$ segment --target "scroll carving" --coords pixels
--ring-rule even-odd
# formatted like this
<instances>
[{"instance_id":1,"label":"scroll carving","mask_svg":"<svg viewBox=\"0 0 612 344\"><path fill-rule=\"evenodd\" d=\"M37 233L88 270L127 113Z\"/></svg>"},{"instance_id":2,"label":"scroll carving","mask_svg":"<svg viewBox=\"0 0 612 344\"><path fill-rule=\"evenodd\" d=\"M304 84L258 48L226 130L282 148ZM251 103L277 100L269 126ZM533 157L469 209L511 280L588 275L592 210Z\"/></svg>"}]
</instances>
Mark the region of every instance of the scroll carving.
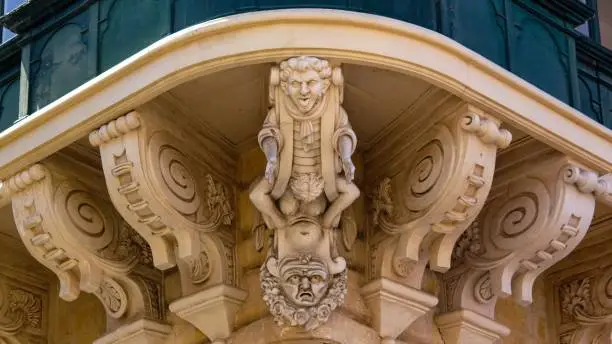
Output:
<instances>
[{"instance_id":1,"label":"scroll carving","mask_svg":"<svg viewBox=\"0 0 612 344\"><path fill-rule=\"evenodd\" d=\"M355 134L351 128L347 114L341 105L343 96L343 79L340 67L334 67L326 60L308 56L298 56L282 62L271 70L270 91L271 108L258 137L259 144L267 159L267 165L263 178L255 185L250 194L251 201L260 212L266 225L274 232L273 244L261 269L261 285L265 301L277 322L283 326L300 326L310 331L328 320L332 311L343 303L347 290L346 260L338 255L335 238L343 213L359 195L359 190L353 182L355 168L351 159L357 143ZM349 249L356 231L347 222L342 240Z\"/></svg>"},{"instance_id":2,"label":"scroll carving","mask_svg":"<svg viewBox=\"0 0 612 344\"><path fill-rule=\"evenodd\" d=\"M443 272L450 268L452 250L460 236L479 213L489 192L494 171L497 149L507 147L511 140L511 134L506 130L499 128L499 123L489 118L481 111L466 104L440 123L435 125L419 139L413 150L407 153L406 168L395 175L382 179L371 195L372 203L372 222L388 234L399 237L394 258L401 265L404 259L415 263L423 259L424 251L429 256L428 260L432 269Z\"/></svg>"},{"instance_id":3,"label":"scroll carving","mask_svg":"<svg viewBox=\"0 0 612 344\"><path fill-rule=\"evenodd\" d=\"M60 297L68 301L76 299L81 290L98 296L109 316L118 319L127 319L138 313L152 318L151 312L144 309L143 304L149 301L138 283L133 278L137 269L147 271L152 277L158 274L150 268L144 265L150 255L149 249L114 210L111 204L100 196L99 192L94 191L69 175L67 171L77 168L59 159L51 159L42 163L36 164L10 178L8 183L12 199L14 217L21 238L31 255L57 275L60 281ZM95 180L88 181L95 185Z\"/></svg>"},{"instance_id":4,"label":"scroll carving","mask_svg":"<svg viewBox=\"0 0 612 344\"><path fill-rule=\"evenodd\" d=\"M576 183L575 176L579 169L562 156L554 155L533 164L526 165L498 177L500 182L496 187L496 196L488 202L477 221L463 235L453 253L455 268L445 276L446 284L446 296L449 306L447 310L468 309L492 318L497 297L513 296L519 304L529 304L532 300L532 290L535 280L541 273L566 256L575 248L585 235L594 213L595 195L579 187Z\"/></svg>"},{"instance_id":5,"label":"scroll carving","mask_svg":"<svg viewBox=\"0 0 612 344\"><path fill-rule=\"evenodd\" d=\"M150 104L116 119L92 132L89 137L90 143L100 149L107 187L114 205L126 220L151 246L154 265L160 269L165 270L178 264L185 292L190 293L202 284L233 283L233 235L228 231L234 217L231 190L210 173L211 169L198 157L180 145L177 135L182 135L180 129L161 115L159 106ZM226 252L229 246L230 254Z\"/></svg>"}]
</instances>

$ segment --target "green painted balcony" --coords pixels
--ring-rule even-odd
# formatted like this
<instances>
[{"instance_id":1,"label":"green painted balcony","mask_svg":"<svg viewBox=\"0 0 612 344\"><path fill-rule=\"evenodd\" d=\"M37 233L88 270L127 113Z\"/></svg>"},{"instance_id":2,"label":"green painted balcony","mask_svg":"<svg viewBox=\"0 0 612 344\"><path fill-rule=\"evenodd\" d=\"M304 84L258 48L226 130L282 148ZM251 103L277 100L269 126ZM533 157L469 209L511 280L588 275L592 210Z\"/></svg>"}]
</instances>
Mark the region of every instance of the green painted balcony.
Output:
<instances>
[{"instance_id":1,"label":"green painted balcony","mask_svg":"<svg viewBox=\"0 0 612 344\"><path fill-rule=\"evenodd\" d=\"M216 18L246 12L286 8L329 8L369 13L389 17L421 26L448 36L575 108L599 123L612 129L612 52L598 44L597 39L583 36L574 28L588 24L596 34L596 9L577 0L293 0L111 0L0 0L25 2L0 18L0 26L17 34L0 45L0 131L4 130L159 39L190 26Z\"/></svg>"}]
</instances>

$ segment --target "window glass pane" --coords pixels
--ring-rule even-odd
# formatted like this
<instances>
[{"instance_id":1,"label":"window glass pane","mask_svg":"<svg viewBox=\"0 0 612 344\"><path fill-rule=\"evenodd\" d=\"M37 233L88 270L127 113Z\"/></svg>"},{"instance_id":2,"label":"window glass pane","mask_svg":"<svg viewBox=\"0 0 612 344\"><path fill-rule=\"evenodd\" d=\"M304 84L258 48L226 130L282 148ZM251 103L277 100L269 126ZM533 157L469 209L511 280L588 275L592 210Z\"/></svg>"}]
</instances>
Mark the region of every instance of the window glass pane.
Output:
<instances>
[{"instance_id":1,"label":"window glass pane","mask_svg":"<svg viewBox=\"0 0 612 344\"><path fill-rule=\"evenodd\" d=\"M5 28L2 28L2 33L0 42L4 43L5 42L14 37L15 37L16 34L9 30Z\"/></svg>"},{"instance_id":2,"label":"window glass pane","mask_svg":"<svg viewBox=\"0 0 612 344\"><path fill-rule=\"evenodd\" d=\"M4 0L4 13L8 13L27 1L28 0Z\"/></svg>"},{"instance_id":3,"label":"window glass pane","mask_svg":"<svg viewBox=\"0 0 612 344\"><path fill-rule=\"evenodd\" d=\"M583 24L575 28L575 30L579 32L588 37L589 35L590 37L589 27L589 23L588 21Z\"/></svg>"}]
</instances>

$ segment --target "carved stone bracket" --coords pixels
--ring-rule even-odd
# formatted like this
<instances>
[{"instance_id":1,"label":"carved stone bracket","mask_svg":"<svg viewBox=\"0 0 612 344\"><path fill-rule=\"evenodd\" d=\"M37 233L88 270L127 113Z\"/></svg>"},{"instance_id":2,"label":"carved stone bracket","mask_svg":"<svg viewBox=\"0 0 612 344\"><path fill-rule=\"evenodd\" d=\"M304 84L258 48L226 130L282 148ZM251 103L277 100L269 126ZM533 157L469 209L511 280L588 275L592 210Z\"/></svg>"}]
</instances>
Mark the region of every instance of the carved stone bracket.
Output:
<instances>
[{"instance_id":1,"label":"carved stone bracket","mask_svg":"<svg viewBox=\"0 0 612 344\"><path fill-rule=\"evenodd\" d=\"M76 299L81 290L96 295L105 308L108 316L118 325L139 317L163 320L163 311L160 273L142 263L150 255L147 245L114 210L112 204L104 199L101 192L85 185L73 176L87 178L88 185L99 185L101 178L97 178L87 171L59 158L51 158L46 161L34 165L8 179L7 184L11 193L14 217L21 239L32 256L56 274L60 281L60 297L69 301Z\"/></svg>"},{"instance_id":2,"label":"carved stone bracket","mask_svg":"<svg viewBox=\"0 0 612 344\"><path fill-rule=\"evenodd\" d=\"M566 256L575 248L585 235L594 214L595 196L591 190L581 186L577 175L584 176L590 174L572 164L567 158L556 153L545 157L539 157L538 162L526 163L497 177L492 196L479 217L463 235L453 253L455 268L444 276L445 282L444 294L445 302L443 312L469 310L493 320L496 301L499 297L513 296L518 303L524 305L532 302L532 291L535 280L541 273Z\"/></svg>"},{"instance_id":3,"label":"carved stone bracket","mask_svg":"<svg viewBox=\"0 0 612 344\"><path fill-rule=\"evenodd\" d=\"M201 325L201 320L208 315L194 311L206 309L205 304L197 305L191 304L188 312L181 307L182 302L209 302L197 296L206 291L212 286L221 285L228 289L235 284L235 241L232 226L234 215L233 206L233 191L219 178L233 178L230 169L223 175L215 173L213 167L222 168L222 159L215 158L222 154L213 143L200 141L201 137L186 133L184 129L164 117L164 113L171 111L162 104L148 104L99 128L89 135L91 145L99 147L107 186L113 204L129 224L142 235L151 247L154 265L160 269L165 270L177 265L180 271L182 292L186 299L177 301L171 309L200 329L210 331L204 333L212 339L218 339L215 330ZM201 142L196 151L182 145L183 139L187 135L192 142ZM231 323L216 323L219 327L231 328ZM226 312L235 311L237 307L228 307ZM233 316L228 316L224 320L233 321Z\"/></svg>"},{"instance_id":4,"label":"carved stone bracket","mask_svg":"<svg viewBox=\"0 0 612 344\"><path fill-rule=\"evenodd\" d=\"M464 105L441 122L430 128L418 141L402 160L407 168L392 176L382 180L372 194L373 223L389 234L399 236L394 259L399 261L406 260L414 262L421 260L424 252L429 253L429 262L432 269L441 272L447 271L450 267L452 250L457 240L478 214L484 203L490 189L494 171L497 149L507 147L511 140L511 134L506 130L500 129L497 121L490 118L480 110L470 105Z\"/></svg>"}]
</instances>

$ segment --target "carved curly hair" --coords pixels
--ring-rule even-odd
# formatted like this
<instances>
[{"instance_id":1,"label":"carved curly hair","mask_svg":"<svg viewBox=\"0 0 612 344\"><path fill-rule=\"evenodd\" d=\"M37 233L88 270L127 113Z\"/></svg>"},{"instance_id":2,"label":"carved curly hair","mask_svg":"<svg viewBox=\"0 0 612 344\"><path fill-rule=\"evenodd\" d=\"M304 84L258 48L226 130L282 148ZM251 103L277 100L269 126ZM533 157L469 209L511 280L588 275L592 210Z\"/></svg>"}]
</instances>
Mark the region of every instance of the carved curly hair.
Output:
<instances>
[{"instance_id":1,"label":"carved curly hair","mask_svg":"<svg viewBox=\"0 0 612 344\"><path fill-rule=\"evenodd\" d=\"M321 79L329 79L332 74L332 68L327 60L323 60L315 57L307 56L300 56L291 58L280 63L280 81L287 82L293 71L306 72L304 71L312 70L316 71Z\"/></svg>"}]
</instances>

